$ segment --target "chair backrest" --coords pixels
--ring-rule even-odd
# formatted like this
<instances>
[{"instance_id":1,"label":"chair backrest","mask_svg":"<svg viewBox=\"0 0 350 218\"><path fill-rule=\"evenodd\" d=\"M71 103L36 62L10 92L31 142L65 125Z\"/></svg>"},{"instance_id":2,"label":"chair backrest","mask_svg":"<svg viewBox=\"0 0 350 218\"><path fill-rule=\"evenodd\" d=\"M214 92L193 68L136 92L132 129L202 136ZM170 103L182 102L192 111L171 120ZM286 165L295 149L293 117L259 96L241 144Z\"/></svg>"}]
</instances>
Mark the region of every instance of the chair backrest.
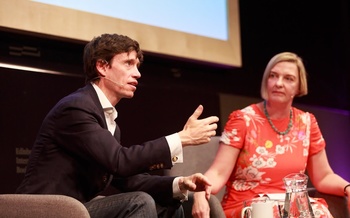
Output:
<instances>
[{"instance_id":1,"label":"chair backrest","mask_svg":"<svg viewBox=\"0 0 350 218\"><path fill-rule=\"evenodd\" d=\"M166 170L164 175L179 176L186 176L190 175L194 173L204 173L209 168L213 161L217 152L219 146L219 142L220 136L215 136L211 138L211 141L205 144L197 146L188 146L183 149L183 153L184 161L182 164L175 164L171 170ZM224 188L218 194L217 192L216 197L220 200L222 199L224 192Z\"/></svg>"},{"instance_id":2,"label":"chair backrest","mask_svg":"<svg viewBox=\"0 0 350 218\"><path fill-rule=\"evenodd\" d=\"M0 194L0 217L5 218L47 218L65 218L69 217L90 218L90 216L86 208L82 203L75 199L71 197L60 195L24 194Z\"/></svg>"}]
</instances>

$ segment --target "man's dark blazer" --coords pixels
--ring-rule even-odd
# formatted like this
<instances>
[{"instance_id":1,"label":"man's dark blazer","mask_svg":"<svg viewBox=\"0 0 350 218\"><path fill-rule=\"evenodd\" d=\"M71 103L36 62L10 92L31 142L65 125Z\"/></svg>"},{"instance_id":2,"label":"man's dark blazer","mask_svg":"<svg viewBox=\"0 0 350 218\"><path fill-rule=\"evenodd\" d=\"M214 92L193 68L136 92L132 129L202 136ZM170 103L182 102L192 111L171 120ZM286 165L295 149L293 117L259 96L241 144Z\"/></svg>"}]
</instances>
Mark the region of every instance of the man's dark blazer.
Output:
<instances>
[{"instance_id":1,"label":"man's dark blazer","mask_svg":"<svg viewBox=\"0 0 350 218\"><path fill-rule=\"evenodd\" d=\"M144 172L159 168L171 168L172 166L169 147L164 137L138 145L123 147L120 143L120 131L116 131L115 137L108 131L103 109L93 86L89 84L60 100L51 110L45 118L43 122L33 147L24 179L18 188L16 193L57 194L67 195L77 199L82 202L87 202L96 196L105 189L109 182L110 174L115 178L110 183L122 192L133 191L144 191L152 195L158 201L165 203L172 202L172 187L173 177L157 176L152 176Z\"/></svg>"}]
</instances>

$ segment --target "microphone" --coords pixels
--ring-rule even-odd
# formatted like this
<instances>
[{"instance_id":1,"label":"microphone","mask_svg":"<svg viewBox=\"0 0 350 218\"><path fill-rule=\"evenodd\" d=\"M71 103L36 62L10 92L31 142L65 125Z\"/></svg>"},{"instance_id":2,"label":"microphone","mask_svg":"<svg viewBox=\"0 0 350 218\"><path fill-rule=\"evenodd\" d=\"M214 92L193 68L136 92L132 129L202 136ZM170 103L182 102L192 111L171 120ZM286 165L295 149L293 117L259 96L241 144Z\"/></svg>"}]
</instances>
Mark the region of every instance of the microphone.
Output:
<instances>
[{"instance_id":1,"label":"microphone","mask_svg":"<svg viewBox=\"0 0 350 218\"><path fill-rule=\"evenodd\" d=\"M120 83L110 79L106 77L100 77L108 80L109 80L109 81L118 86L122 88L126 85L121 83Z\"/></svg>"}]
</instances>

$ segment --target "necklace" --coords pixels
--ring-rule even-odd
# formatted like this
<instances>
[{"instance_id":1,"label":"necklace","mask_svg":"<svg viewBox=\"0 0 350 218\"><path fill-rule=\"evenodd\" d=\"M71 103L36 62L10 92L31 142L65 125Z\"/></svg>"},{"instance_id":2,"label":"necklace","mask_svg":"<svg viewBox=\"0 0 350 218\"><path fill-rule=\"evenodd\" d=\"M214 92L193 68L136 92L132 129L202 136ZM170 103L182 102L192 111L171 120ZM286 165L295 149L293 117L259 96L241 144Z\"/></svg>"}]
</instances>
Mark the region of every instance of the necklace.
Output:
<instances>
[{"instance_id":1,"label":"necklace","mask_svg":"<svg viewBox=\"0 0 350 218\"><path fill-rule=\"evenodd\" d=\"M274 131L280 135L284 135L288 134L291 129L292 125L292 121L293 117L292 109L290 110L290 114L289 118L290 118L287 128L284 132L280 132L274 125L271 120L266 108L266 102L265 100L263 104L264 106L264 113L270 125Z\"/></svg>"}]
</instances>

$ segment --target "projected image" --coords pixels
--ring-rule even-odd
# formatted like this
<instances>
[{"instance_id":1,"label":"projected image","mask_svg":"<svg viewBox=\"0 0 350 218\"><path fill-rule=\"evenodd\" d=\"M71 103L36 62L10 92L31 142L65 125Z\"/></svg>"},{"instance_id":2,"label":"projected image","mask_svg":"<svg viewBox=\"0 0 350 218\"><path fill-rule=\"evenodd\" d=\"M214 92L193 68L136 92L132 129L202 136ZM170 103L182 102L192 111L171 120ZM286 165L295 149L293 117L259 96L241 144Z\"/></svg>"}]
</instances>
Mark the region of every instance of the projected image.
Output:
<instances>
[{"instance_id":1,"label":"projected image","mask_svg":"<svg viewBox=\"0 0 350 218\"><path fill-rule=\"evenodd\" d=\"M227 4L226 0L180 0L172 1L150 0L146 1L142 0L127 1L117 0L92 0L88 1L84 0L32 0L32 1L73 9L87 12L116 18L154 26L207 37L226 41L228 38Z\"/></svg>"},{"instance_id":2,"label":"projected image","mask_svg":"<svg viewBox=\"0 0 350 218\"><path fill-rule=\"evenodd\" d=\"M239 9L238 0L137 0L131 1L109 0L1 0L0 15L0 27L18 30L57 38L61 40L76 40L80 42L86 42L103 33L116 33L126 35L138 41L145 52L183 60L212 64L224 67L242 67Z\"/></svg>"}]
</instances>

